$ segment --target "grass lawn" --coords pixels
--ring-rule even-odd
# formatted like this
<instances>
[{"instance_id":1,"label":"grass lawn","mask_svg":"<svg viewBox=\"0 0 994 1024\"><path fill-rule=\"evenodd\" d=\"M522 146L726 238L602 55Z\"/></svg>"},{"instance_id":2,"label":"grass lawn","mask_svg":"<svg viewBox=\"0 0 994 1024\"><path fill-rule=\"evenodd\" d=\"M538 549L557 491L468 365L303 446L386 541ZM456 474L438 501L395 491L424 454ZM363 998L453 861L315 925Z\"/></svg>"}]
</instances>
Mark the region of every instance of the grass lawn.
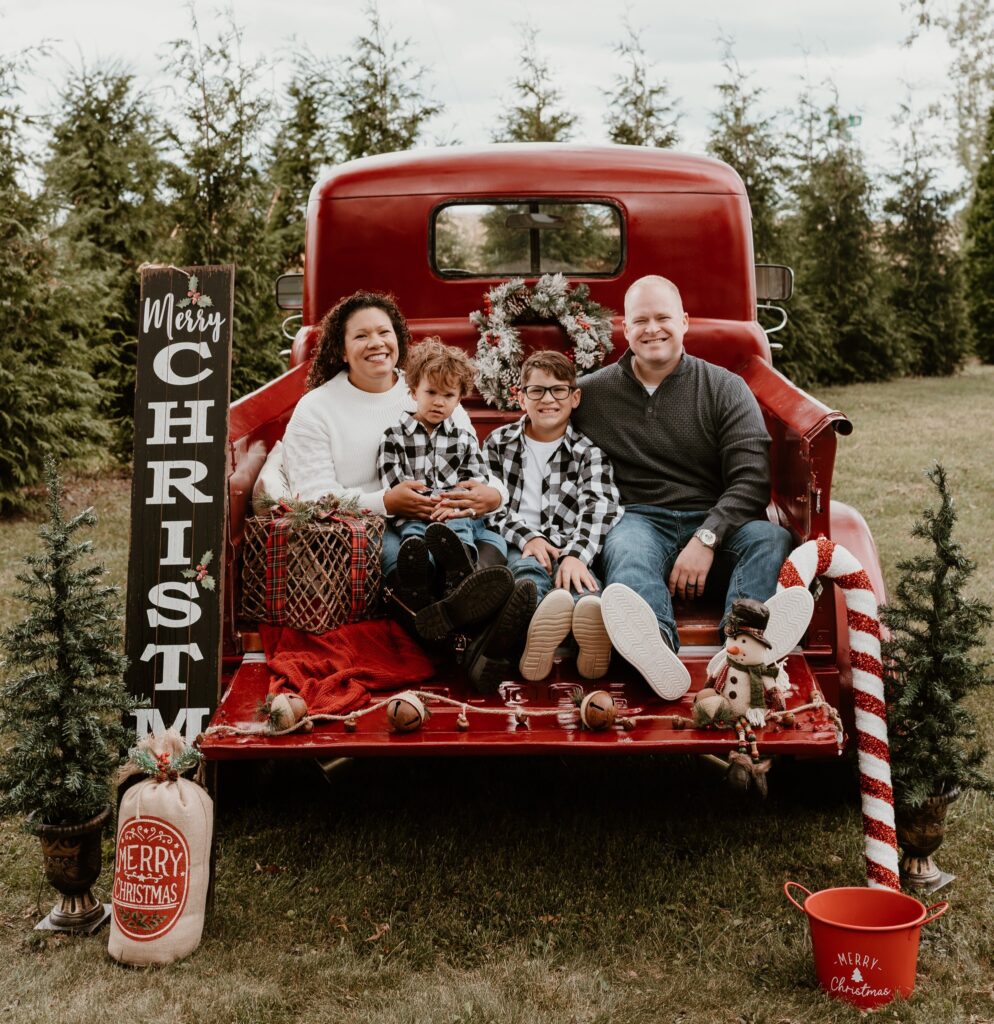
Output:
<instances>
[{"instance_id":1,"label":"grass lawn","mask_svg":"<svg viewBox=\"0 0 994 1024\"><path fill-rule=\"evenodd\" d=\"M121 969L106 957L106 932L96 939L37 938L30 928L54 899L42 880L37 842L8 822L0 830L0 1022L194 1021L497 1024L536 1022L657 1022L661 1024L794 1024L859 1020L858 1012L823 996L816 987L805 920L785 901L780 888L788 877L813 888L862 884L862 836L855 784L835 765L773 770L770 799L762 805L733 797L708 765L685 758L356 761L327 781L309 764L229 766L222 777L217 894L201 948L187 961L166 970ZM980 565L975 592L994 602L990 509L994 486L994 368L974 369L952 380L912 381L837 389L818 396L851 415L856 431L841 443L833 497L855 504L872 526L888 577L905 551L911 520L930 495L922 473L938 458L946 464L961 516L959 539ZM955 804L939 863L960 876L949 892L951 912L924 931L916 996L881 1012L881 1020L908 1022L994 1022L994 806L971 795ZM93 502L101 516L96 545L116 581L125 581L129 488L126 478L73 481L66 489L76 506ZM16 558L34 545L35 522L19 520L0 523L0 623L20 614L10 596ZM994 712L978 701L977 712L988 735L994 734Z\"/></svg>"}]
</instances>

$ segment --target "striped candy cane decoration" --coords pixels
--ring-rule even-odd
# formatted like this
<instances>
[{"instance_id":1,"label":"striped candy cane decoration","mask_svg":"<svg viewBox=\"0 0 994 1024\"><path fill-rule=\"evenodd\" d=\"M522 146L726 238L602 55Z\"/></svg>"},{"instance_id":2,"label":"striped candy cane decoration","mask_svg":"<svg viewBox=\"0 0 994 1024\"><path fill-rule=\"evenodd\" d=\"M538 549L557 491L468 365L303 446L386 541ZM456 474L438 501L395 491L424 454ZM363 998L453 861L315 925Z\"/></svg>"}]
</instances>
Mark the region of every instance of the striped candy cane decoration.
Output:
<instances>
[{"instance_id":1,"label":"striped candy cane decoration","mask_svg":"<svg viewBox=\"0 0 994 1024\"><path fill-rule=\"evenodd\" d=\"M793 551L781 569L777 590L792 586L808 586L816 576L826 576L842 589L846 603L855 709L867 880L869 886L899 890L900 886L885 702L883 689L878 608L869 578L862 566L848 550L825 537L805 543Z\"/></svg>"}]
</instances>

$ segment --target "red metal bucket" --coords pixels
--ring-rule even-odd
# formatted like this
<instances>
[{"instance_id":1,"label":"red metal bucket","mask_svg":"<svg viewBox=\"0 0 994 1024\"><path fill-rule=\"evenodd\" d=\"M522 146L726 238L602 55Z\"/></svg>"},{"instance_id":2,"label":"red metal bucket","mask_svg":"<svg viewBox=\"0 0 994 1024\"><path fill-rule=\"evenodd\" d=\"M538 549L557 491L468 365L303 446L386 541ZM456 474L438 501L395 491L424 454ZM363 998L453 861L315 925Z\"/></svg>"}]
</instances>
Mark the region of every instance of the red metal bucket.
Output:
<instances>
[{"instance_id":1,"label":"red metal bucket","mask_svg":"<svg viewBox=\"0 0 994 1024\"><path fill-rule=\"evenodd\" d=\"M789 881L784 884L784 891L791 903L808 914L816 972L821 987L830 994L865 1009L889 1002L897 995L908 996L914 988L921 927L941 916L949 908L946 900L927 908L917 899L894 890L850 887L828 889L813 893L797 883ZM791 895L791 886L806 894L802 907Z\"/></svg>"}]
</instances>

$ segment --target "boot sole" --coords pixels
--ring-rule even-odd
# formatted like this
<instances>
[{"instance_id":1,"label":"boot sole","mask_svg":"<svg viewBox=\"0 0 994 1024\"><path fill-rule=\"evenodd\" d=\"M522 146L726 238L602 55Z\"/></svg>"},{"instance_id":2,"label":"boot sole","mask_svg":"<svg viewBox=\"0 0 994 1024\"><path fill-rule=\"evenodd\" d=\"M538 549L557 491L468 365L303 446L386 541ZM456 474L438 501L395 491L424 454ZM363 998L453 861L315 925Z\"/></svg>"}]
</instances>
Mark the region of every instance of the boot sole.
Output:
<instances>
[{"instance_id":1,"label":"boot sole","mask_svg":"<svg viewBox=\"0 0 994 1024\"><path fill-rule=\"evenodd\" d=\"M431 640L441 639L454 629L479 623L498 611L511 593L513 581L510 571L505 567L494 567L474 572L457 586L444 598L418 611L415 621L415 627L420 635Z\"/></svg>"},{"instance_id":2,"label":"boot sole","mask_svg":"<svg viewBox=\"0 0 994 1024\"><path fill-rule=\"evenodd\" d=\"M679 658L662 639L656 617L648 603L632 590L621 584L611 584L604 591L601 604L604 624L613 647L640 673L655 693L667 702L677 700L686 693L690 685L690 674Z\"/></svg>"},{"instance_id":3,"label":"boot sole","mask_svg":"<svg viewBox=\"0 0 994 1024\"><path fill-rule=\"evenodd\" d=\"M612 650L611 641L603 621L600 596L588 595L578 601L573 611L572 630L579 647L579 651L576 662L578 674L589 679L599 679L605 675L609 667Z\"/></svg>"},{"instance_id":4,"label":"boot sole","mask_svg":"<svg viewBox=\"0 0 994 1024\"><path fill-rule=\"evenodd\" d=\"M451 529L440 523L432 523L425 529L424 540L435 561L436 569L444 575L445 584L448 588L456 586L473 572L474 566L461 540Z\"/></svg>"},{"instance_id":5,"label":"boot sole","mask_svg":"<svg viewBox=\"0 0 994 1024\"><path fill-rule=\"evenodd\" d=\"M513 654L514 646L521 643L521 637L534 613L536 605L536 587L529 581L520 581L514 584L514 589L496 620L485 632L478 642L479 653L468 662L467 674L474 688L480 692L494 692L501 682L514 674Z\"/></svg>"},{"instance_id":6,"label":"boot sole","mask_svg":"<svg viewBox=\"0 0 994 1024\"><path fill-rule=\"evenodd\" d=\"M565 590L557 589L550 592L539 605L528 627L525 649L519 662L519 671L526 680L539 681L546 678L551 671L556 651L571 629L573 613L573 599Z\"/></svg>"},{"instance_id":7,"label":"boot sole","mask_svg":"<svg viewBox=\"0 0 994 1024\"><path fill-rule=\"evenodd\" d=\"M427 546L420 537L409 537L402 542L398 551L396 570L398 591L405 595L405 603L416 610L431 602L432 567Z\"/></svg>"}]
</instances>

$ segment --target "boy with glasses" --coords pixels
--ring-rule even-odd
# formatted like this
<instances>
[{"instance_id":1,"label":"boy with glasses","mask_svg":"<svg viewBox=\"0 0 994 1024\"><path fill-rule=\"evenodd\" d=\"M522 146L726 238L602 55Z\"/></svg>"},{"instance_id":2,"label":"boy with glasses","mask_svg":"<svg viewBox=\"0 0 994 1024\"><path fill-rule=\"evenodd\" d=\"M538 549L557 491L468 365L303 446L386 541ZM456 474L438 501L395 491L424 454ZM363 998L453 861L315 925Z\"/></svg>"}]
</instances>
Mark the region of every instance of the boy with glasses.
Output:
<instances>
[{"instance_id":1,"label":"boy with glasses","mask_svg":"<svg viewBox=\"0 0 994 1024\"><path fill-rule=\"evenodd\" d=\"M505 506L489 516L488 525L508 542L507 564L515 579L534 582L540 603L530 623L519 668L525 679L538 681L551 672L555 652L572 629L579 645L578 670L585 678L599 678L606 673L612 649L600 615L600 584L589 568L610 529L622 515L618 491L614 485L611 465L598 447L570 424L570 416L581 400L574 366L561 352L537 350L523 363L517 397L525 414L520 420L492 432L482 449L492 475L504 481L510 497Z\"/></svg>"}]
</instances>

